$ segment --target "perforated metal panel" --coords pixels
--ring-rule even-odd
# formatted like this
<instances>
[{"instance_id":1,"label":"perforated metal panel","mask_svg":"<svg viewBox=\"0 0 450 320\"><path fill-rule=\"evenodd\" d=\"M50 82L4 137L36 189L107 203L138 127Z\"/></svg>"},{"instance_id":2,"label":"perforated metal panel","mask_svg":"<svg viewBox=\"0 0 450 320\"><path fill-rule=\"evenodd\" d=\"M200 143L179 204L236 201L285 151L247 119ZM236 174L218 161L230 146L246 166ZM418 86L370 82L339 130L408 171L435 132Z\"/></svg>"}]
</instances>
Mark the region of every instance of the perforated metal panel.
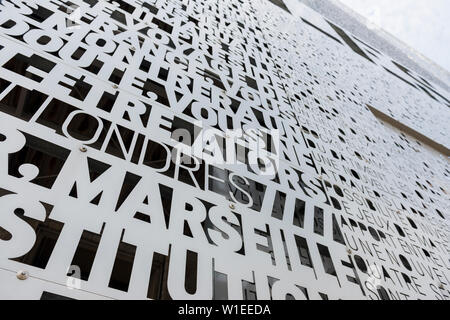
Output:
<instances>
[{"instance_id":1,"label":"perforated metal panel","mask_svg":"<svg viewBox=\"0 0 450 320\"><path fill-rule=\"evenodd\" d=\"M304 6L265 0L141 0L119 1L76 0L4 0L0 6L0 298L55 299L449 299L449 152L450 94Z\"/></svg>"}]
</instances>

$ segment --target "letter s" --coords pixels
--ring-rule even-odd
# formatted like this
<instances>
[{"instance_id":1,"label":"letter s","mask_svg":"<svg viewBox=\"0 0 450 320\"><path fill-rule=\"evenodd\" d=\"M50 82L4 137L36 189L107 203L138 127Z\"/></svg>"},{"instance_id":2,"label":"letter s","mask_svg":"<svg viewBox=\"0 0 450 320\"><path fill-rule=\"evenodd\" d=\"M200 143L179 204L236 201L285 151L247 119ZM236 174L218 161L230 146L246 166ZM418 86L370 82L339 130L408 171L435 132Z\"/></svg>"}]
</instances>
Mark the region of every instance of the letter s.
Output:
<instances>
[{"instance_id":1,"label":"letter s","mask_svg":"<svg viewBox=\"0 0 450 320\"><path fill-rule=\"evenodd\" d=\"M232 212L227 210L223 210L219 207L212 207L209 212L209 218L213 224L219 231L212 229L208 229L208 233L213 242L220 247L226 248L234 252L239 251L242 247L242 239L240 233L229 224L239 225L239 220ZM224 232L227 237L222 236ZM225 222L223 218L226 218L227 222Z\"/></svg>"},{"instance_id":2,"label":"letter s","mask_svg":"<svg viewBox=\"0 0 450 320\"><path fill-rule=\"evenodd\" d=\"M248 198L248 203L244 203L236 198L232 191L229 191L229 195L234 202L243 204L247 207L250 208L253 206L254 202L251 194L241 187L234 179L235 177L243 179L243 180L248 187L250 185L248 180L244 177L238 176L238 175L234 173L230 173L229 178L229 183L232 185Z\"/></svg>"},{"instance_id":3,"label":"letter s","mask_svg":"<svg viewBox=\"0 0 450 320\"><path fill-rule=\"evenodd\" d=\"M13 236L8 240L4 240L0 239L0 259L5 258L7 259L20 257L26 254L33 246L36 240L36 235L33 228L23 220L19 218L16 214L23 212L25 216L41 221L45 221L46 215L46 211L42 204L37 201L30 200L16 194L11 195L7 195L0 198L0 226L10 233Z\"/></svg>"}]
</instances>

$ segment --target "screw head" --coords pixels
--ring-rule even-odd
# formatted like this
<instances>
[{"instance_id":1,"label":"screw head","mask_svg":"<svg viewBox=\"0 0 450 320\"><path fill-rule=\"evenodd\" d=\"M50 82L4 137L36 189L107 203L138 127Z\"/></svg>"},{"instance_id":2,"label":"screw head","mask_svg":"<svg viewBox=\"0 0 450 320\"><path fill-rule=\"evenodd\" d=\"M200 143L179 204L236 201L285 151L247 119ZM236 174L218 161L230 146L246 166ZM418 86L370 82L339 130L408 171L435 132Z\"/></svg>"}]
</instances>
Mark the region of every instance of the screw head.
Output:
<instances>
[{"instance_id":1,"label":"screw head","mask_svg":"<svg viewBox=\"0 0 450 320\"><path fill-rule=\"evenodd\" d=\"M115 89L118 89L119 88L117 84L115 84L111 86Z\"/></svg>"},{"instance_id":2,"label":"screw head","mask_svg":"<svg viewBox=\"0 0 450 320\"><path fill-rule=\"evenodd\" d=\"M352 254L352 250L351 249L347 249L347 253L350 254Z\"/></svg>"},{"instance_id":3,"label":"screw head","mask_svg":"<svg viewBox=\"0 0 450 320\"><path fill-rule=\"evenodd\" d=\"M87 152L87 148L85 146L81 146L79 149L80 151L84 153Z\"/></svg>"},{"instance_id":4,"label":"screw head","mask_svg":"<svg viewBox=\"0 0 450 320\"><path fill-rule=\"evenodd\" d=\"M233 210L234 208L235 210L235 205L231 203L229 206L229 208Z\"/></svg>"},{"instance_id":5,"label":"screw head","mask_svg":"<svg viewBox=\"0 0 450 320\"><path fill-rule=\"evenodd\" d=\"M444 285L442 283L439 285L439 289L445 290L444 289Z\"/></svg>"},{"instance_id":6,"label":"screw head","mask_svg":"<svg viewBox=\"0 0 450 320\"><path fill-rule=\"evenodd\" d=\"M29 277L29 273L26 271L20 270L22 271L18 271L16 275L16 277L20 280L25 280Z\"/></svg>"}]
</instances>

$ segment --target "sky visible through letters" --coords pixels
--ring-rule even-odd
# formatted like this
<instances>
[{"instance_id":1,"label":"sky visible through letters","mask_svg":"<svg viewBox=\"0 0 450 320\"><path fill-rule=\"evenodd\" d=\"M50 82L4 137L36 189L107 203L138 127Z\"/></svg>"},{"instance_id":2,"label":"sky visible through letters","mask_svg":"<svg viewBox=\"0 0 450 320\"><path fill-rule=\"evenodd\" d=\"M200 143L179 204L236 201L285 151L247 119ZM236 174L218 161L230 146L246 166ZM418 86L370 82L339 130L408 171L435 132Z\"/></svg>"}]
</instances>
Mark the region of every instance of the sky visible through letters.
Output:
<instances>
[{"instance_id":1,"label":"sky visible through letters","mask_svg":"<svg viewBox=\"0 0 450 320\"><path fill-rule=\"evenodd\" d=\"M394 1L386 0L339 0L344 4L366 18L375 25L380 27L391 34L448 71L450 71L450 28L448 28L448 21L450 21L450 2L447 0L433 0L429 1L421 0L398 0Z\"/></svg>"}]
</instances>

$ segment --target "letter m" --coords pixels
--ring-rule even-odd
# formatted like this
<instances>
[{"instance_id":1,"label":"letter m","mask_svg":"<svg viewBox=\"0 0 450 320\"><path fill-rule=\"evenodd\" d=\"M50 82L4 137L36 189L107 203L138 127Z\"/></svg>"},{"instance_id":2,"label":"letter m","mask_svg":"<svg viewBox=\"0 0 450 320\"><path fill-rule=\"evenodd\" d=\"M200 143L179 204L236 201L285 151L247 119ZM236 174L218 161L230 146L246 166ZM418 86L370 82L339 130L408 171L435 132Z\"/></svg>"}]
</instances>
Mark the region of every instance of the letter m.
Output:
<instances>
[{"instance_id":1,"label":"letter m","mask_svg":"<svg viewBox=\"0 0 450 320\"><path fill-rule=\"evenodd\" d=\"M90 158L80 151L75 150L69 156L55 182L53 189L62 193L61 196L70 196L76 198L85 203L89 203L100 206L109 211L114 211L126 172L119 167L110 165Z\"/></svg>"}]
</instances>

